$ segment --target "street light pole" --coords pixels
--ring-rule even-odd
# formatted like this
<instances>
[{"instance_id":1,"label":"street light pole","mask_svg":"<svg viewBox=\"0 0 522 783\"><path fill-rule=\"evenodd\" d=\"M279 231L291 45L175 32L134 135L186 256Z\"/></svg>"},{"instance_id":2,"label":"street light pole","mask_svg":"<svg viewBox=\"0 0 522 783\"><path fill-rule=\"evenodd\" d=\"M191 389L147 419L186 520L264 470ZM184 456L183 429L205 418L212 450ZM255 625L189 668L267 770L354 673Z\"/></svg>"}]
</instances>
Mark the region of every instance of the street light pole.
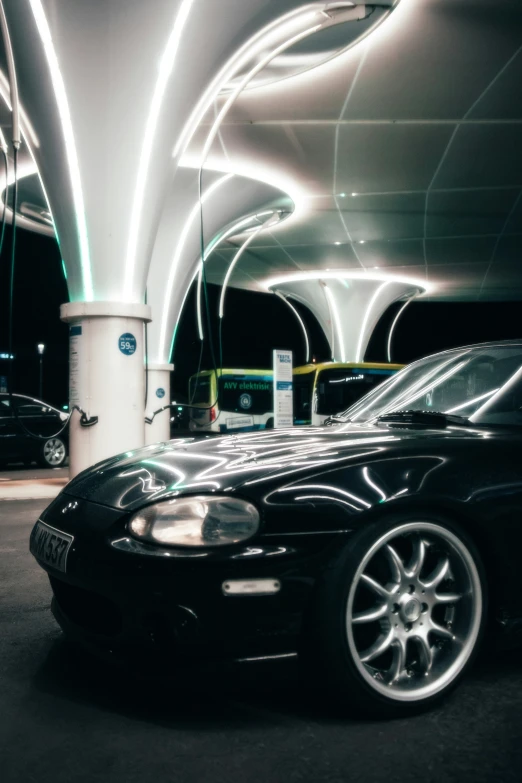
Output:
<instances>
[{"instance_id":1,"label":"street light pole","mask_svg":"<svg viewBox=\"0 0 522 783\"><path fill-rule=\"evenodd\" d=\"M43 356L45 349L45 344L39 343L37 346L39 357L39 399L42 400L43 390Z\"/></svg>"}]
</instances>

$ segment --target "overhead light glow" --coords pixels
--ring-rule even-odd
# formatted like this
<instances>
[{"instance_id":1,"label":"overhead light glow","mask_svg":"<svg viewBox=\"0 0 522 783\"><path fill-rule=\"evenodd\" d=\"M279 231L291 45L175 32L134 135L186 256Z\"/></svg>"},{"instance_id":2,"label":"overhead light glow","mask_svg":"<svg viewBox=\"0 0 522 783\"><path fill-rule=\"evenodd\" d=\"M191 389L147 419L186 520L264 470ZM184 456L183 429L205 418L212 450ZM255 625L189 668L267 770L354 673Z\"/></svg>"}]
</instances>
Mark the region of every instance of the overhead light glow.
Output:
<instances>
[{"instance_id":1,"label":"overhead light glow","mask_svg":"<svg viewBox=\"0 0 522 783\"><path fill-rule=\"evenodd\" d=\"M53 42L50 30L43 8L41 0L29 0L38 31L43 44L46 57L49 67L63 133L72 191L78 234L80 257L85 301L92 301L94 296L87 228L79 164L72 122L65 86Z\"/></svg>"},{"instance_id":2,"label":"overhead light glow","mask_svg":"<svg viewBox=\"0 0 522 783\"><path fill-rule=\"evenodd\" d=\"M141 215L145 196L146 182L160 111L167 85L173 69L183 29L187 21L193 0L183 0L178 12L164 52L160 62L159 71L147 119L139 163L132 210L130 215L128 244L125 268L124 299L131 302L136 258L138 236L141 226Z\"/></svg>"},{"instance_id":3,"label":"overhead light glow","mask_svg":"<svg viewBox=\"0 0 522 783\"><path fill-rule=\"evenodd\" d=\"M339 241L337 241L333 243L337 246L341 245L341 242Z\"/></svg>"},{"instance_id":4,"label":"overhead light glow","mask_svg":"<svg viewBox=\"0 0 522 783\"><path fill-rule=\"evenodd\" d=\"M262 287L266 290L288 283L310 280L317 280L333 278L341 280L373 280L392 283L400 283L412 286L419 289L420 292L431 292L436 289L436 285L427 281L382 271L356 270L339 270L329 271L324 269L322 270L304 271L286 274L269 278L261 283Z\"/></svg>"}]
</instances>

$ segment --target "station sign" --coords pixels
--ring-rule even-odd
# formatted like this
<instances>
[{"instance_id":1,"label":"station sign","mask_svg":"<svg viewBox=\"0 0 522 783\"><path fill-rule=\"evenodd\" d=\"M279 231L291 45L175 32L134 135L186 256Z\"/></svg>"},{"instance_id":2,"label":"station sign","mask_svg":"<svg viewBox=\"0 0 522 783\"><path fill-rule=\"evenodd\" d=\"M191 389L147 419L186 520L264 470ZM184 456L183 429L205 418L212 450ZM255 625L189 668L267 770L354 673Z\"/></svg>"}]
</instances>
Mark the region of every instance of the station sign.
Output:
<instances>
[{"instance_id":1,"label":"station sign","mask_svg":"<svg viewBox=\"0 0 522 783\"><path fill-rule=\"evenodd\" d=\"M273 352L273 378L274 400L274 428L285 428L293 426L293 356L292 351L276 349Z\"/></svg>"}]
</instances>

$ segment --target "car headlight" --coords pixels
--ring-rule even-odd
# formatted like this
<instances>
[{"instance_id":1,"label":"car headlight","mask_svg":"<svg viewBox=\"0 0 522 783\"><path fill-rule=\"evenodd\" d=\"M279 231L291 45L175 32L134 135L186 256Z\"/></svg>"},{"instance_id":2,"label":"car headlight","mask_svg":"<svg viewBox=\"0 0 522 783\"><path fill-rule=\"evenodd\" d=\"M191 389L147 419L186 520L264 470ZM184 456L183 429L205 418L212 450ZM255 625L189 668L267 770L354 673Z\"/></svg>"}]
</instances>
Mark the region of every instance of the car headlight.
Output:
<instances>
[{"instance_id":1,"label":"car headlight","mask_svg":"<svg viewBox=\"0 0 522 783\"><path fill-rule=\"evenodd\" d=\"M131 534L142 540L174 546L197 547L210 547L237 543L252 537L258 531L260 519L257 509L250 503L237 498L222 496L191 496L176 498L149 506L134 514L128 525Z\"/></svg>"}]
</instances>

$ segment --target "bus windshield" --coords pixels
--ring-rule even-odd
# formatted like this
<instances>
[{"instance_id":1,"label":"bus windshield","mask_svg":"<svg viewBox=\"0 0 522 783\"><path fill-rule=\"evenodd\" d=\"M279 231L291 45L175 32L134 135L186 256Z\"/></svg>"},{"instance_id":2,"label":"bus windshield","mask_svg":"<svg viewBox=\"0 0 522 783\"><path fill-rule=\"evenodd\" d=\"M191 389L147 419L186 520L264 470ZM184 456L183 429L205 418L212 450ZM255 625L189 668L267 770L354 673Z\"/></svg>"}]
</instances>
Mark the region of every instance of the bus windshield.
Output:
<instances>
[{"instance_id":1,"label":"bus windshield","mask_svg":"<svg viewBox=\"0 0 522 783\"><path fill-rule=\"evenodd\" d=\"M342 368L337 369L325 369L319 372L317 387L317 413L324 415L332 415L344 410L360 399L364 395L390 376L395 374L396 370L361 368Z\"/></svg>"}]
</instances>

